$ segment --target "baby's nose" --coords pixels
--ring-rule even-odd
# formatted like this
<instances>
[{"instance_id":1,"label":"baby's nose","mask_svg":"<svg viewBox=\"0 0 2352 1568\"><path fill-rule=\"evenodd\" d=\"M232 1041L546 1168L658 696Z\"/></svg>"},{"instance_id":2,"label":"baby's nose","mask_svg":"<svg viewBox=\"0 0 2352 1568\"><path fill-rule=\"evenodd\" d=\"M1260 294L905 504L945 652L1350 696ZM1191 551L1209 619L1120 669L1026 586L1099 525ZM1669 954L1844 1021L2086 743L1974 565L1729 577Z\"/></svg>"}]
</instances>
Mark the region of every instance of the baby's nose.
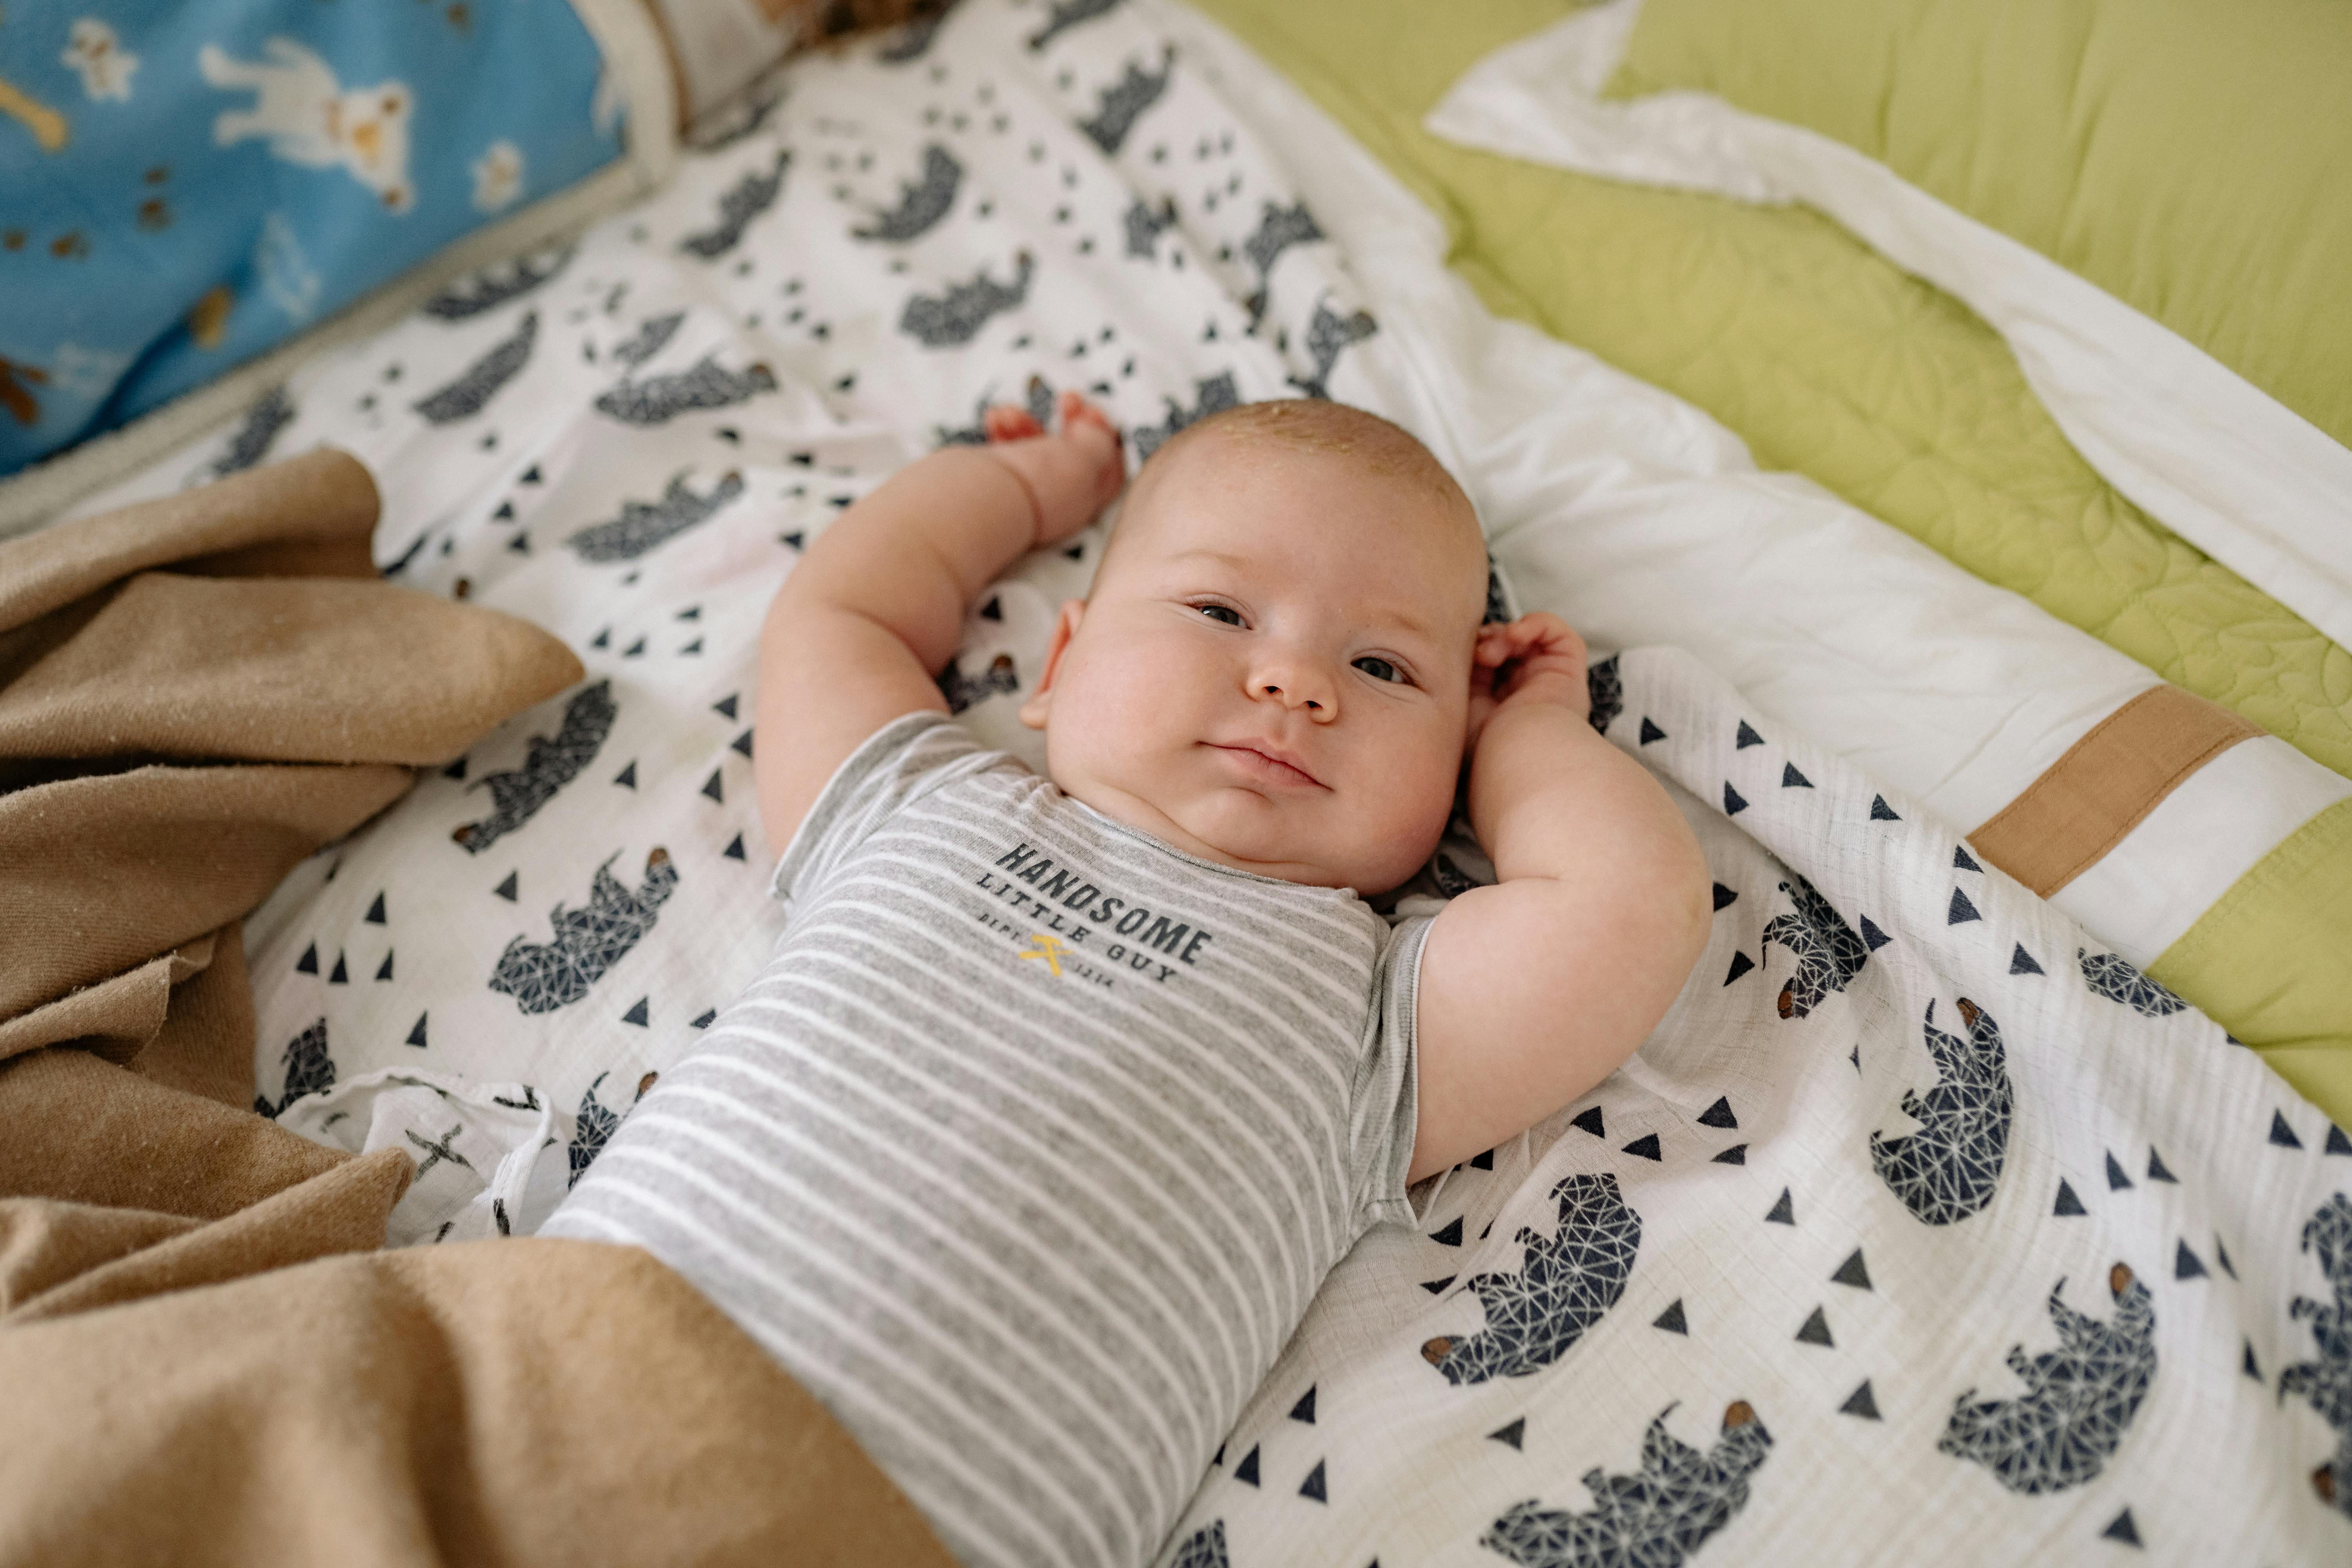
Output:
<instances>
[{"instance_id":1,"label":"baby's nose","mask_svg":"<svg viewBox=\"0 0 2352 1568\"><path fill-rule=\"evenodd\" d=\"M1262 667L1254 682L1252 695L1258 700L1277 702L1289 710L1302 710L1317 721L1328 721L1337 716L1336 692L1328 679L1301 666Z\"/></svg>"}]
</instances>

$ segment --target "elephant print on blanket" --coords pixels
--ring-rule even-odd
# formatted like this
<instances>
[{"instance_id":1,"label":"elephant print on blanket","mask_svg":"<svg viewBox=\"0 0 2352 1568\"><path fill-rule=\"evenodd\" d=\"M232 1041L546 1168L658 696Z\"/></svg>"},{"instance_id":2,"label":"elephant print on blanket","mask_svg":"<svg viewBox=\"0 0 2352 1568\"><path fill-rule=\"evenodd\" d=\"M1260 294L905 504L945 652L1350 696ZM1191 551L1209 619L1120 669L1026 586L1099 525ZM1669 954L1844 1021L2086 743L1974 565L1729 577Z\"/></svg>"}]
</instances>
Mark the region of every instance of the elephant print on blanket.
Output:
<instances>
[{"instance_id":1,"label":"elephant print on blanket","mask_svg":"<svg viewBox=\"0 0 2352 1568\"><path fill-rule=\"evenodd\" d=\"M1314 372L1307 377L1290 376L1288 383L1306 397L1327 398L1328 379L1340 355L1347 348L1373 335L1378 324L1370 313L1358 309L1342 317L1319 301L1307 333L1307 349L1314 363Z\"/></svg>"},{"instance_id":2,"label":"elephant print on blanket","mask_svg":"<svg viewBox=\"0 0 2352 1568\"><path fill-rule=\"evenodd\" d=\"M1101 90L1097 113L1077 126L1107 154L1118 153L1135 123L1166 91L1174 68L1173 50L1164 53L1160 70L1154 74L1129 62L1119 81Z\"/></svg>"},{"instance_id":3,"label":"elephant print on blanket","mask_svg":"<svg viewBox=\"0 0 2352 1568\"><path fill-rule=\"evenodd\" d=\"M500 838L523 826L593 759L609 733L618 713L609 679L583 689L569 700L555 737L530 736L523 765L519 769L487 774L467 788L489 790L494 807L490 816L453 830L452 839L476 856Z\"/></svg>"},{"instance_id":4,"label":"elephant print on blanket","mask_svg":"<svg viewBox=\"0 0 2352 1568\"><path fill-rule=\"evenodd\" d=\"M1904 1112L1922 1124L1916 1132L1887 1139L1874 1131L1869 1139L1874 1165L1880 1177L1917 1219L1930 1226L1943 1226L1976 1214L1992 1200L2006 1159L2014 1104L2014 1089L2007 1073L2001 1034L1994 1020L1966 997L1957 1004L1969 1036L1964 1040L1935 1026L1933 1001L1928 1006L1923 1035L1940 1076L1924 1096L1906 1089L1900 1102Z\"/></svg>"},{"instance_id":5,"label":"elephant print on blanket","mask_svg":"<svg viewBox=\"0 0 2352 1568\"><path fill-rule=\"evenodd\" d=\"M1270 295L1272 271L1282 254L1293 247L1321 241L1327 237L1302 201L1286 206L1265 201L1259 226L1241 247L1258 274L1258 286L1248 300L1252 321L1261 320Z\"/></svg>"},{"instance_id":6,"label":"elephant print on blanket","mask_svg":"<svg viewBox=\"0 0 2352 1568\"><path fill-rule=\"evenodd\" d=\"M969 282L953 285L941 296L917 294L908 300L900 317L900 330L927 346L936 348L953 347L970 342L993 316L1015 309L1024 301L1037 266L1034 256L1025 249L1017 254L1012 282L999 285L985 267Z\"/></svg>"},{"instance_id":7,"label":"elephant print on blanket","mask_svg":"<svg viewBox=\"0 0 2352 1568\"><path fill-rule=\"evenodd\" d=\"M658 502L625 501L619 517L579 531L564 540L584 562L602 563L633 561L673 537L708 520L743 494L746 484L740 471L730 471L706 492L698 495L688 487L684 472L673 477Z\"/></svg>"},{"instance_id":8,"label":"elephant print on blanket","mask_svg":"<svg viewBox=\"0 0 2352 1568\"><path fill-rule=\"evenodd\" d=\"M1624 1203L1614 1174L1572 1173L1553 1189L1559 1214L1557 1232L1549 1238L1526 1227L1515 1238L1527 1248L1521 1268L1514 1274L1481 1273L1467 1282L1486 1310L1486 1328L1474 1335L1431 1338L1422 1348L1423 1356L1454 1385L1476 1384L1499 1376L1522 1377L1549 1365L1568 1351L1622 1296L1636 1258L1643 1230L1640 1216Z\"/></svg>"},{"instance_id":9,"label":"elephant print on blanket","mask_svg":"<svg viewBox=\"0 0 2352 1568\"><path fill-rule=\"evenodd\" d=\"M776 203L791 162L789 152L779 152L769 170L749 172L720 197L717 222L709 228L687 237L679 242L679 249L708 262L730 253L740 242L750 224Z\"/></svg>"},{"instance_id":10,"label":"elephant print on blanket","mask_svg":"<svg viewBox=\"0 0 2352 1568\"><path fill-rule=\"evenodd\" d=\"M2282 1401L2291 1394L2307 1402L2337 1435L2335 1455L2312 1471L2312 1486L2323 1501L2352 1520L2352 1199L2338 1192L2309 1217L2301 1233L2301 1248L2315 1259L2331 1289L2332 1300L2323 1301L2298 1295L2290 1305L2292 1318L2309 1321L2318 1356L2286 1367L2279 1377L2278 1394Z\"/></svg>"},{"instance_id":11,"label":"elephant print on blanket","mask_svg":"<svg viewBox=\"0 0 2352 1568\"><path fill-rule=\"evenodd\" d=\"M1643 1437L1640 1469L1632 1475L1610 1475L1596 1467L1580 1477L1596 1503L1581 1514L1541 1508L1534 1499L1516 1504L1480 1538L1481 1545L1528 1568L1677 1568L1748 1503L1749 1478L1766 1460L1773 1438L1743 1400L1726 1408L1719 1437L1706 1452L1677 1440L1665 1428L1673 1405L1652 1419Z\"/></svg>"},{"instance_id":12,"label":"elephant print on blanket","mask_svg":"<svg viewBox=\"0 0 2352 1568\"><path fill-rule=\"evenodd\" d=\"M541 945L515 937L500 954L489 983L490 990L511 994L523 1014L542 1014L576 1002L655 925L659 909L677 885L678 874L666 849L656 847L649 854L644 885L634 891L610 874L610 858L594 870L589 904L571 910L559 902L551 916L555 939Z\"/></svg>"},{"instance_id":13,"label":"elephant print on blanket","mask_svg":"<svg viewBox=\"0 0 2352 1568\"><path fill-rule=\"evenodd\" d=\"M1129 435L1139 459L1146 459L1171 437L1192 423L1240 404L1242 400L1234 375L1228 372L1196 382L1194 402L1189 408L1177 404L1172 398L1166 399L1167 417L1155 426L1137 426Z\"/></svg>"},{"instance_id":14,"label":"elephant print on blanket","mask_svg":"<svg viewBox=\"0 0 2352 1568\"><path fill-rule=\"evenodd\" d=\"M779 383L767 364L755 362L740 373L724 369L714 355L706 355L686 373L624 381L595 399L595 409L626 425L646 426L661 425L683 413L728 407L777 389Z\"/></svg>"},{"instance_id":15,"label":"elephant print on blanket","mask_svg":"<svg viewBox=\"0 0 2352 1568\"><path fill-rule=\"evenodd\" d=\"M412 405L431 425L446 425L474 416L529 363L541 322L537 311L527 312L514 333L493 347L455 380Z\"/></svg>"},{"instance_id":16,"label":"elephant print on blanket","mask_svg":"<svg viewBox=\"0 0 2352 1568\"><path fill-rule=\"evenodd\" d=\"M1119 5L1121 0L1055 0L1045 26L1027 39L1028 48L1034 52L1042 52L1061 34L1070 28L1107 15Z\"/></svg>"},{"instance_id":17,"label":"elephant print on blanket","mask_svg":"<svg viewBox=\"0 0 2352 1568\"><path fill-rule=\"evenodd\" d=\"M1169 1568L1230 1568L1223 1521L1215 1521L1189 1536L1178 1549Z\"/></svg>"},{"instance_id":18,"label":"elephant print on blanket","mask_svg":"<svg viewBox=\"0 0 2352 1568\"><path fill-rule=\"evenodd\" d=\"M2163 985L2148 978L2118 953L2091 954L2086 950L2077 949L2077 961L2085 983L2093 994L2128 1006L2144 1017L2161 1018L2184 1010L2189 1005Z\"/></svg>"},{"instance_id":19,"label":"elephant print on blanket","mask_svg":"<svg viewBox=\"0 0 2352 1568\"><path fill-rule=\"evenodd\" d=\"M575 1131L567 1149L568 1172L567 1187L576 1184L581 1175L591 1166L618 1129L622 1117L598 1100L597 1090L608 1074L600 1073L583 1095L575 1120Z\"/></svg>"},{"instance_id":20,"label":"elephant print on blanket","mask_svg":"<svg viewBox=\"0 0 2352 1568\"><path fill-rule=\"evenodd\" d=\"M2126 1265L2116 1263L2107 1280L2117 1307L2111 1321L2102 1322L2064 1305L2062 1279L2048 1298L2048 1310L2059 1336L2059 1348L2028 1358L2022 1345L2012 1346L2006 1360L2011 1370L2026 1386L2026 1394L2013 1399L1973 1402L1973 1388L1959 1396L1937 1449L1982 1465L2010 1490L2030 1496L2062 1490L2093 1480L2116 1451L2154 1381L2158 1369L2153 1298Z\"/></svg>"},{"instance_id":21,"label":"elephant print on blanket","mask_svg":"<svg viewBox=\"0 0 2352 1568\"><path fill-rule=\"evenodd\" d=\"M1777 1005L1781 1019L1804 1018L1832 991L1842 991L1868 962L1869 952L1863 939L1801 875L1779 884L1792 901L1793 910L1774 917L1764 928L1761 942L1767 951L1775 942L1786 947L1796 959L1796 967L1780 993Z\"/></svg>"},{"instance_id":22,"label":"elephant print on blanket","mask_svg":"<svg viewBox=\"0 0 2352 1568\"><path fill-rule=\"evenodd\" d=\"M289 1105L305 1095L331 1088L336 1080L336 1068L329 1053L327 1019L320 1017L290 1041L281 1056L284 1076L279 1100L274 1104L265 1096L257 1096L254 1108L259 1114L275 1119Z\"/></svg>"},{"instance_id":23,"label":"elephant print on blanket","mask_svg":"<svg viewBox=\"0 0 2352 1568\"><path fill-rule=\"evenodd\" d=\"M917 180L901 184L899 200L894 208L877 214L870 225L850 230L853 237L862 240L905 244L921 237L948 216L963 176L963 167L946 148L935 142L925 147L922 168Z\"/></svg>"}]
</instances>

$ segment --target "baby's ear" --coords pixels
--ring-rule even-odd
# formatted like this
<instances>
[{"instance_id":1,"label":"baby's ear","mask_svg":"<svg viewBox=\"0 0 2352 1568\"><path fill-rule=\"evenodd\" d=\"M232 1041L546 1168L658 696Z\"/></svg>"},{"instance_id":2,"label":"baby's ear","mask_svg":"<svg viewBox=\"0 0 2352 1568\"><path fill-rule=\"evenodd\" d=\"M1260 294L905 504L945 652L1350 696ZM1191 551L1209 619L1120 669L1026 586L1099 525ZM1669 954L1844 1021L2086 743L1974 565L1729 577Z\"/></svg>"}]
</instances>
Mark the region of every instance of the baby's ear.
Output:
<instances>
[{"instance_id":1,"label":"baby's ear","mask_svg":"<svg viewBox=\"0 0 2352 1568\"><path fill-rule=\"evenodd\" d=\"M1050 641L1045 663L1029 697L1017 710L1020 721L1030 729L1044 730L1046 726L1054 681L1064 654L1082 622L1087 606L1083 599L1071 599L1061 606Z\"/></svg>"}]
</instances>

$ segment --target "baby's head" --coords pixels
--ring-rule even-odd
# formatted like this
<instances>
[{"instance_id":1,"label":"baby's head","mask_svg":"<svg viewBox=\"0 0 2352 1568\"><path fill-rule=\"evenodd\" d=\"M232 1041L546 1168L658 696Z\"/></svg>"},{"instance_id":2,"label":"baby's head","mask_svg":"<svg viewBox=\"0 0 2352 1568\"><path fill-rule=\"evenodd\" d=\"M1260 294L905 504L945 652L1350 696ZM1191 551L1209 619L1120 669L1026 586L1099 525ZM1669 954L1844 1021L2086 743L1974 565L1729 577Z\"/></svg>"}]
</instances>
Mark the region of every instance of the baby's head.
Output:
<instances>
[{"instance_id":1,"label":"baby's head","mask_svg":"<svg viewBox=\"0 0 2352 1568\"><path fill-rule=\"evenodd\" d=\"M1474 648L1486 599L1486 560L1475 511L1457 483L1413 437L1370 414L1317 399L1245 405L1192 425L1156 451L1132 484L1088 600L1065 605L1042 677L1021 717L1046 732L1050 776L1070 796L1203 858L1297 882L1381 892L1409 879L1432 854L1450 812L1465 747Z\"/></svg>"}]
</instances>

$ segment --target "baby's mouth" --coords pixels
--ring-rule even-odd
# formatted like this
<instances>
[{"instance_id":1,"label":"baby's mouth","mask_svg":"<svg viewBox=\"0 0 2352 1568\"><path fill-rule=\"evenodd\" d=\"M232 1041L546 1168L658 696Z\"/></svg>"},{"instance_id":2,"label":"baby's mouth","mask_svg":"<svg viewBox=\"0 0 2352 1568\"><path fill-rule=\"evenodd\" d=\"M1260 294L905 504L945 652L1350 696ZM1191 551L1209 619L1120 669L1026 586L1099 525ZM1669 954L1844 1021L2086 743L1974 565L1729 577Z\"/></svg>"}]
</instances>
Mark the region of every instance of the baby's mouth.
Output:
<instances>
[{"instance_id":1,"label":"baby's mouth","mask_svg":"<svg viewBox=\"0 0 2352 1568\"><path fill-rule=\"evenodd\" d=\"M1202 742L1233 761L1231 764L1260 782L1288 787L1326 789L1329 787L1286 753L1260 744Z\"/></svg>"}]
</instances>

